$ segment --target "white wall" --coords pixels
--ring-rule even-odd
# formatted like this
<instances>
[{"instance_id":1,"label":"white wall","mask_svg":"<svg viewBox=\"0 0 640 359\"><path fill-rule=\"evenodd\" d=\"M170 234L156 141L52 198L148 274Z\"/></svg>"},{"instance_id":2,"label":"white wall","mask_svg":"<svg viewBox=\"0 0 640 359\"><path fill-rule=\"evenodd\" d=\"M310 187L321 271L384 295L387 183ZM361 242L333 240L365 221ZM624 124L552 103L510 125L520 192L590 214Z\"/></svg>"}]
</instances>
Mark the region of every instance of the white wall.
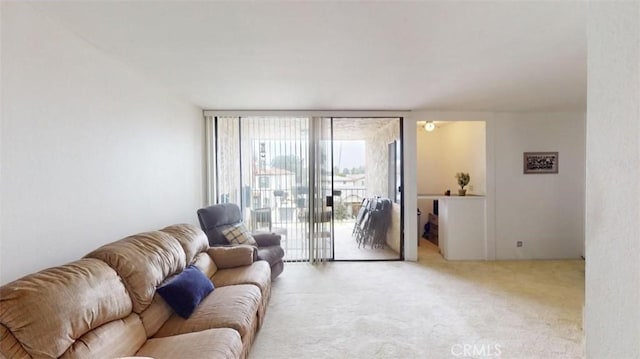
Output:
<instances>
[{"instance_id":1,"label":"white wall","mask_svg":"<svg viewBox=\"0 0 640 359\"><path fill-rule=\"evenodd\" d=\"M388 124L381 128L371 137L366 137L365 150L366 186L366 195L369 197L377 196L384 197L388 197L388 144L400 140L400 128L399 121L392 119Z\"/></svg>"},{"instance_id":2,"label":"white wall","mask_svg":"<svg viewBox=\"0 0 640 359\"><path fill-rule=\"evenodd\" d=\"M415 165L417 178L416 185L418 194L443 194L447 187L442 180L441 169L445 160L441 151L443 138L439 129L429 132L424 131L421 127L416 127L416 143L417 151L415 155L417 160ZM418 236L422 236L425 224L429 218L429 213L433 213L433 200L427 199L418 199L417 205L421 212L418 225Z\"/></svg>"},{"instance_id":3,"label":"white wall","mask_svg":"<svg viewBox=\"0 0 640 359\"><path fill-rule=\"evenodd\" d=\"M418 161L417 165L418 181L418 193L429 194L443 194L448 188L452 194L456 194L459 187L457 180L454 176L457 172L470 172L471 179L470 184L466 188L468 194L475 194L484 195L486 191L485 123L481 121L456 121L447 123L439 123L434 131L428 132L418 126L417 135Z\"/></svg>"},{"instance_id":4,"label":"white wall","mask_svg":"<svg viewBox=\"0 0 640 359\"><path fill-rule=\"evenodd\" d=\"M438 128L432 132L427 132L420 126L416 128L416 141L417 151L416 155L417 191L420 194L443 194L447 187L443 180L444 176L440 173L444 165L445 157L442 152L443 144L442 128Z\"/></svg>"},{"instance_id":5,"label":"white wall","mask_svg":"<svg viewBox=\"0 0 640 359\"><path fill-rule=\"evenodd\" d=\"M496 232L495 237L496 259L515 259L580 258L584 241L585 153L585 113L539 113L525 114L503 113L494 115L495 187L495 207ZM559 174L523 174L523 152L537 152L540 151L559 151ZM518 240L523 241L523 247L517 249L516 244Z\"/></svg>"},{"instance_id":6,"label":"white wall","mask_svg":"<svg viewBox=\"0 0 640 359\"><path fill-rule=\"evenodd\" d=\"M640 354L640 183L640 78L640 2L590 2L588 17L588 71L586 221L586 299L585 318L586 352L588 358L637 358Z\"/></svg>"},{"instance_id":7,"label":"white wall","mask_svg":"<svg viewBox=\"0 0 640 359\"><path fill-rule=\"evenodd\" d=\"M459 186L454 175L459 172L468 172L471 177L469 185L466 188L468 194L484 195L486 192L486 155L485 151L486 145L485 122L479 121L456 121L442 128L445 138L445 144L443 156L449 160L444 162L444 167L442 171L445 174L446 188L451 188L452 194L457 193Z\"/></svg>"},{"instance_id":8,"label":"white wall","mask_svg":"<svg viewBox=\"0 0 640 359\"><path fill-rule=\"evenodd\" d=\"M420 121L486 121L486 156L487 164L486 181L487 231L488 257L498 259L580 258L584 242L585 140L585 114L577 112L515 113L417 111L412 114L413 118ZM522 170L522 154L527 151L558 151L560 160L559 174L523 175ZM523 248L517 248L515 243L520 240L524 242Z\"/></svg>"},{"instance_id":9,"label":"white wall","mask_svg":"<svg viewBox=\"0 0 640 359\"><path fill-rule=\"evenodd\" d=\"M167 94L122 63L110 57L35 11L27 4L2 2L2 90L1 169L2 173L0 283L5 283L30 272L75 260L100 245L137 232L155 229L178 222L197 222L195 212L202 202L202 110Z\"/></svg>"}]
</instances>

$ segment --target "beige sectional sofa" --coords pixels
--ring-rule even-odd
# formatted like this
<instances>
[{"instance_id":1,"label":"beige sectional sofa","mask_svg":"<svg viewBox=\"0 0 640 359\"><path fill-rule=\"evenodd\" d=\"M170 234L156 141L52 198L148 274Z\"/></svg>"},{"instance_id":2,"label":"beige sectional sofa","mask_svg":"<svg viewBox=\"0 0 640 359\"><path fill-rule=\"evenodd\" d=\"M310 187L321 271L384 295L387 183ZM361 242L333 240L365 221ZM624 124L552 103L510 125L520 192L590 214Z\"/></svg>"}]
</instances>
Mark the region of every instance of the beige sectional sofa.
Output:
<instances>
[{"instance_id":1,"label":"beige sectional sofa","mask_svg":"<svg viewBox=\"0 0 640 359\"><path fill-rule=\"evenodd\" d=\"M98 248L80 260L32 274L0 287L0 358L115 358L135 355L156 358L245 358L264 318L271 291L271 274L268 262L255 260L254 248L248 246L209 248L207 237L199 228L191 225L174 225L161 230L134 235ZM155 290L181 273L189 265L194 265L213 282L215 289L203 299L187 319L178 316Z\"/></svg>"}]
</instances>

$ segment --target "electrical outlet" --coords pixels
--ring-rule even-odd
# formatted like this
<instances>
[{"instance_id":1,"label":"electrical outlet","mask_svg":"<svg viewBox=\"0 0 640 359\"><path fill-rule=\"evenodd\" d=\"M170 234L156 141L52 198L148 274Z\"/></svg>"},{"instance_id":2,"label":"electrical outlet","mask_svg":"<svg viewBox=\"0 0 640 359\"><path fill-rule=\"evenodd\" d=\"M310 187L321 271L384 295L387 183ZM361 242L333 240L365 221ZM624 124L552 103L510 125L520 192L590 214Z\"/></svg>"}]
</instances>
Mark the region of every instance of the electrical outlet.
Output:
<instances>
[{"instance_id":1,"label":"electrical outlet","mask_svg":"<svg viewBox=\"0 0 640 359\"><path fill-rule=\"evenodd\" d=\"M523 247L523 242L521 241L517 241L517 247Z\"/></svg>"},{"instance_id":2,"label":"electrical outlet","mask_svg":"<svg viewBox=\"0 0 640 359\"><path fill-rule=\"evenodd\" d=\"M471 185L469 187L469 192L473 192L474 191L474 187L475 186Z\"/></svg>"}]
</instances>

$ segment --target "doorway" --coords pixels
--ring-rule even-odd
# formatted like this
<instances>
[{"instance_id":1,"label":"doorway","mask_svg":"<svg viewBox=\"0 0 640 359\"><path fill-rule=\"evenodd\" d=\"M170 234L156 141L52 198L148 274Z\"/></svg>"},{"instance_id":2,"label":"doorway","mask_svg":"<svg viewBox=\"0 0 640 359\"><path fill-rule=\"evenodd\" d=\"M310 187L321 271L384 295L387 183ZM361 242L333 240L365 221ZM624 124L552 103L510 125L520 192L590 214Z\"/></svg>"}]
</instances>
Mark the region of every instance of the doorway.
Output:
<instances>
[{"instance_id":1,"label":"doorway","mask_svg":"<svg viewBox=\"0 0 640 359\"><path fill-rule=\"evenodd\" d=\"M401 195L400 186L402 182L401 173L402 158L401 153L401 118L333 118L333 164L334 214L334 260L396 260L402 258L401 223Z\"/></svg>"},{"instance_id":2,"label":"doorway","mask_svg":"<svg viewBox=\"0 0 640 359\"><path fill-rule=\"evenodd\" d=\"M476 259L485 257L486 227L487 164L486 157L486 122L479 121L421 121L417 122L416 141L417 206L419 211L418 222L418 237L419 253L428 257L432 252L439 253L447 259ZM467 175L463 193L459 192L462 188L458 178L458 174Z\"/></svg>"}]
</instances>

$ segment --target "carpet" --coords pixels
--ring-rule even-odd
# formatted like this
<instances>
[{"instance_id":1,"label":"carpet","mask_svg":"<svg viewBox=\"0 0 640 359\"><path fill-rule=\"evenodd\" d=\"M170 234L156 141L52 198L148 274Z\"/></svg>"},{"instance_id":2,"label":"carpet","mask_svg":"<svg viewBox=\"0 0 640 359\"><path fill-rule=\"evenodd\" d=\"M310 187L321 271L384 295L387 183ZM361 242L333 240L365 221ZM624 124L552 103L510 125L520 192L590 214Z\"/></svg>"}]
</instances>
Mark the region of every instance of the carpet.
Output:
<instances>
[{"instance_id":1,"label":"carpet","mask_svg":"<svg viewBox=\"0 0 640 359\"><path fill-rule=\"evenodd\" d=\"M577 358L583 356L582 308L584 301L584 262L580 260L522 261L445 261L437 252L437 247L422 240L418 262L334 262L316 266L303 263L287 263L283 274L273 283L272 294L265 321L252 347L250 359L303 358L474 358L492 357L515 358Z\"/></svg>"}]
</instances>

